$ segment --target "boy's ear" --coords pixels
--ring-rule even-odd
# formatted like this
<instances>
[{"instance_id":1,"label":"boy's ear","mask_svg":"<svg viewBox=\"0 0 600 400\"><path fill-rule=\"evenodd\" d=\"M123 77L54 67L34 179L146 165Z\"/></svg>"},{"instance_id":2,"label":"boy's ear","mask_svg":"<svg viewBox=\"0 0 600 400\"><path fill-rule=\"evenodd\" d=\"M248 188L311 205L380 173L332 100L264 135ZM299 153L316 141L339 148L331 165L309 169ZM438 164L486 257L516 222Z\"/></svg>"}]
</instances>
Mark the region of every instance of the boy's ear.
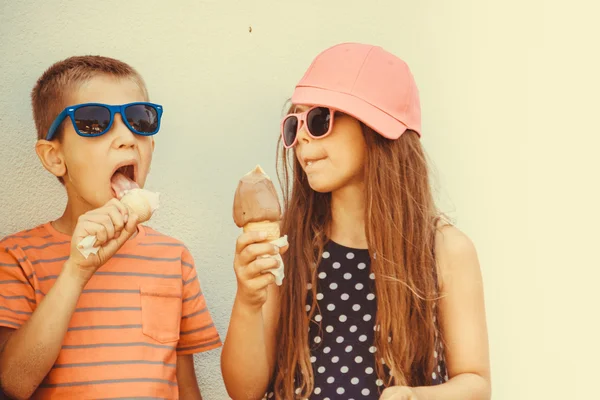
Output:
<instances>
[{"instance_id":1,"label":"boy's ear","mask_svg":"<svg viewBox=\"0 0 600 400\"><path fill-rule=\"evenodd\" d=\"M51 141L41 139L36 142L35 150L44 168L57 177L63 177L66 173L67 170L63 154L60 147L60 144L57 140Z\"/></svg>"},{"instance_id":2,"label":"boy's ear","mask_svg":"<svg viewBox=\"0 0 600 400\"><path fill-rule=\"evenodd\" d=\"M152 139L152 152L154 152L155 146L155 141L154 137L150 138Z\"/></svg>"}]
</instances>

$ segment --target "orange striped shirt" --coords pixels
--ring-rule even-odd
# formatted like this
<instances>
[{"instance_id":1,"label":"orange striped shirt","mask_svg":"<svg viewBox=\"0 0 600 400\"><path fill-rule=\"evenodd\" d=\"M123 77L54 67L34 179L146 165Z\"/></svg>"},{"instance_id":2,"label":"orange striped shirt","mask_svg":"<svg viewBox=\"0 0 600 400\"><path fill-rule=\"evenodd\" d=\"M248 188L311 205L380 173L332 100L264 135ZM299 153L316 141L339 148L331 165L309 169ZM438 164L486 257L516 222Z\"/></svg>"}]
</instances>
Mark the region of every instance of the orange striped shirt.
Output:
<instances>
[{"instance_id":1,"label":"orange striped shirt","mask_svg":"<svg viewBox=\"0 0 600 400\"><path fill-rule=\"evenodd\" d=\"M33 399L60 398L178 398L176 363L177 356L202 352L221 346L221 341L203 296L193 259L187 248L179 241L140 224L138 234L127 242L107 263L100 267L84 288L70 322L58 359L50 372L34 394ZM0 241L0 326L19 328L32 314L53 285L70 253L70 237L55 230L49 222L31 230L18 233Z\"/></svg>"}]
</instances>

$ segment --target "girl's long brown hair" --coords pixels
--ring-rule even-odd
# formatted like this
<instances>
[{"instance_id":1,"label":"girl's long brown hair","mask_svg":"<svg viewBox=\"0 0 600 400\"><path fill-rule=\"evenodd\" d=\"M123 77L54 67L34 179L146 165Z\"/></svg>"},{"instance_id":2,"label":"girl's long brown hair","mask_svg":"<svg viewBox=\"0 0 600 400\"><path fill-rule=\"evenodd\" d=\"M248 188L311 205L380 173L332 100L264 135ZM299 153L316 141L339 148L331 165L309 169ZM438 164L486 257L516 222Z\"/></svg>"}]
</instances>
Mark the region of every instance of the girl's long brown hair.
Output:
<instances>
[{"instance_id":1,"label":"girl's long brown hair","mask_svg":"<svg viewBox=\"0 0 600 400\"><path fill-rule=\"evenodd\" d=\"M366 237L371 260L371 270L375 275L377 310L375 338L377 375L387 385L426 385L431 383L431 373L434 368L434 349L435 343L434 304L438 294L434 250L434 242L437 214L431 192L426 159L418 135L412 131L407 131L397 140L386 139L361 123L366 143L367 154L364 168ZM307 178L292 151L285 151L280 144L278 150L279 167L278 176L283 191L284 209L282 232L288 235L290 247L285 256L286 278L281 289L281 309L273 389L277 399L308 398L314 387L308 336L309 321L318 310L316 302L316 271L327 237L328 228L331 221L331 195L319 193L310 188ZM313 305L307 318L305 307L308 283L312 283Z\"/></svg>"}]
</instances>

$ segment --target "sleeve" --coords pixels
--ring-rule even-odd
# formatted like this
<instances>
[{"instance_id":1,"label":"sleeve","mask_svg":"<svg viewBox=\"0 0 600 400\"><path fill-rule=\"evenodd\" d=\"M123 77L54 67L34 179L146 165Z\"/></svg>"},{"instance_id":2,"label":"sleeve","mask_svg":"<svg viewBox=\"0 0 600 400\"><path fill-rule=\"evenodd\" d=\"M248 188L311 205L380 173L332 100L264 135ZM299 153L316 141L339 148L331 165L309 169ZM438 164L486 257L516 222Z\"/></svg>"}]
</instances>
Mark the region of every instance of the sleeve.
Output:
<instances>
[{"instance_id":1,"label":"sleeve","mask_svg":"<svg viewBox=\"0 0 600 400\"><path fill-rule=\"evenodd\" d=\"M183 279L182 302L182 316L180 326L180 337L177 348L177 355L187 355L206 351L220 347L222 343L213 321L200 285L193 258L188 250L184 249L182 256L182 275Z\"/></svg>"},{"instance_id":2,"label":"sleeve","mask_svg":"<svg viewBox=\"0 0 600 400\"><path fill-rule=\"evenodd\" d=\"M35 310L36 306L35 291L27 278L27 275L18 259L8 249L0 249L0 326L12 328L18 328L26 322Z\"/></svg>"}]
</instances>

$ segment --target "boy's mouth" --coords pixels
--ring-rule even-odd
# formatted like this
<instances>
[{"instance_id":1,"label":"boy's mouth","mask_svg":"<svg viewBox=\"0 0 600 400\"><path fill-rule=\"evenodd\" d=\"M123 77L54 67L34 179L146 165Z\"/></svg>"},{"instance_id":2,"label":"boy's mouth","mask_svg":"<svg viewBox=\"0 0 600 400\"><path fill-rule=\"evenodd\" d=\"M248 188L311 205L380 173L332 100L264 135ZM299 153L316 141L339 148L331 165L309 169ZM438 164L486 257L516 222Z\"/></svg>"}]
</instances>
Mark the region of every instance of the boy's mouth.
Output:
<instances>
[{"instance_id":1,"label":"boy's mouth","mask_svg":"<svg viewBox=\"0 0 600 400\"><path fill-rule=\"evenodd\" d=\"M140 188L136 181L136 165L132 163L132 164L123 165L118 168L113 174L111 178L111 188L115 197L119 199L123 196L126 190L132 190L130 189Z\"/></svg>"}]
</instances>

